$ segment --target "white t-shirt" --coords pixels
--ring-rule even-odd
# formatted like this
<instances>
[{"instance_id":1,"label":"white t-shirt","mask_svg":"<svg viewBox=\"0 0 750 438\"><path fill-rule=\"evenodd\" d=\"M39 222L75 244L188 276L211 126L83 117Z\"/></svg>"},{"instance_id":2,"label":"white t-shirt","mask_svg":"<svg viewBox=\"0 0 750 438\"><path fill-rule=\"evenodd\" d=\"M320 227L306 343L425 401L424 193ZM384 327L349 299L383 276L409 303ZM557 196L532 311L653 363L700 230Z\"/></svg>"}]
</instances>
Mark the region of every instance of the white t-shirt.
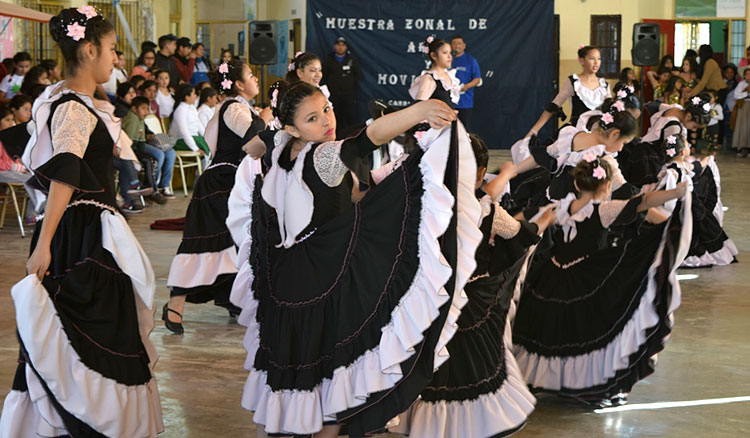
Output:
<instances>
[{"instance_id":1,"label":"white t-shirt","mask_svg":"<svg viewBox=\"0 0 750 438\"><path fill-rule=\"evenodd\" d=\"M6 75L0 83L0 91L4 92L7 99L10 99L20 92L20 88L24 80L24 76L13 74L11 75Z\"/></svg>"},{"instance_id":2,"label":"white t-shirt","mask_svg":"<svg viewBox=\"0 0 750 438\"><path fill-rule=\"evenodd\" d=\"M172 113L175 103L175 101L171 94L164 95L161 91L157 90L156 99L155 99L159 107L159 113L162 118L169 117Z\"/></svg>"},{"instance_id":3,"label":"white t-shirt","mask_svg":"<svg viewBox=\"0 0 750 438\"><path fill-rule=\"evenodd\" d=\"M127 74L123 71L118 69L113 69L110 78L106 83L102 84L102 87L108 95L115 95L119 83L127 82L128 78Z\"/></svg>"},{"instance_id":4,"label":"white t-shirt","mask_svg":"<svg viewBox=\"0 0 750 438\"><path fill-rule=\"evenodd\" d=\"M202 125L198 116L198 112L193 105L185 104L180 104L174 111L169 131L169 135L179 139L182 139L191 150L196 151L199 149L193 138L195 136L204 136L205 129Z\"/></svg>"},{"instance_id":5,"label":"white t-shirt","mask_svg":"<svg viewBox=\"0 0 750 438\"><path fill-rule=\"evenodd\" d=\"M198 116L203 126L204 131L208 123L214 115L216 107L210 107L206 104L202 104L198 109Z\"/></svg>"}]
</instances>

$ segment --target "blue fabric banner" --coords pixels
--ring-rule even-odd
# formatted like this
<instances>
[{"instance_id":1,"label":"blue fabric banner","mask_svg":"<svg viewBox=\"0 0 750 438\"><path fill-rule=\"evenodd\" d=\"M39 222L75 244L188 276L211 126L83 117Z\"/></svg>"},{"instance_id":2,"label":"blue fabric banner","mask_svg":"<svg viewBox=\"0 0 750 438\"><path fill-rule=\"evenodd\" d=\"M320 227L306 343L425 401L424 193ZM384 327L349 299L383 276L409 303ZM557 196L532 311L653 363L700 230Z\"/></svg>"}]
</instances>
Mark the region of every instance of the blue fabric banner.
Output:
<instances>
[{"instance_id":1,"label":"blue fabric banner","mask_svg":"<svg viewBox=\"0 0 750 438\"><path fill-rule=\"evenodd\" d=\"M476 89L472 130L482 136L490 148L507 148L527 133L541 113L544 105L553 98L553 22L554 6L552 0L398 0L362 1L358 0L307 0L307 30L306 49L324 58L332 51L336 37L345 36L350 52L361 62L364 79L359 82L358 115L361 120L367 120L366 104L370 99L381 98L396 106L405 106L413 102L407 91L413 78L426 68L426 59L421 50L427 37L432 35L449 40L455 35L461 35L467 44L466 52L478 60L483 80L482 86Z\"/></svg>"},{"instance_id":2,"label":"blue fabric banner","mask_svg":"<svg viewBox=\"0 0 750 438\"><path fill-rule=\"evenodd\" d=\"M289 44L288 40L289 30L289 22L286 20L277 21L278 49L277 57L278 59L277 64L269 66L268 73L275 76L283 77L287 74L288 60L290 56L288 54L288 48Z\"/></svg>"}]
</instances>

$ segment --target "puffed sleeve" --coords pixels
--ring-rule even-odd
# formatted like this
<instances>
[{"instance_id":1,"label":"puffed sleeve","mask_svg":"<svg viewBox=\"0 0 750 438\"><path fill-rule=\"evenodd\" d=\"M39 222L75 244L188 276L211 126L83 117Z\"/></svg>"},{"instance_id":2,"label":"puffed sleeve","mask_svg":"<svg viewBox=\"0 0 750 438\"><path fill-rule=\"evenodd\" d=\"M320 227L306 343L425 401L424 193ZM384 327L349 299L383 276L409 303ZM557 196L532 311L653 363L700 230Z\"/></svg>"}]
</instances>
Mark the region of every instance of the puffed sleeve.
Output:
<instances>
[{"instance_id":1,"label":"puffed sleeve","mask_svg":"<svg viewBox=\"0 0 750 438\"><path fill-rule=\"evenodd\" d=\"M614 225L627 225L632 223L637 220L639 216L638 207L641 203L643 199L643 194L628 200L614 200L602 202L599 206L599 214L602 226L608 228Z\"/></svg>"},{"instance_id":2,"label":"puffed sleeve","mask_svg":"<svg viewBox=\"0 0 750 438\"><path fill-rule=\"evenodd\" d=\"M238 102L230 104L223 115L223 119L228 128L237 135L243 138L245 142L250 141L253 137L266 128L265 122L259 117L254 115L250 108Z\"/></svg>"},{"instance_id":3,"label":"puffed sleeve","mask_svg":"<svg viewBox=\"0 0 750 438\"><path fill-rule=\"evenodd\" d=\"M331 187L337 186L347 171L352 171L359 181L361 191L367 190L371 184L369 156L378 146L373 144L366 133L364 128L359 134L346 140L326 143L321 145L315 150L313 158L315 169L322 180Z\"/></svg>"},{"instance_id":4,"label":"puffed sleeve","mask_svg":"<svg viewBox=\"0 0 750 438\"><path fill-rule=\"evenodd\" d=\"M51 141L53 149L53 156L45 163L34 170L35 178L34 187L48 193L52 180L69 185L82 192L99 192L104 190L87 163L83 160L91 135L95 128L98 120L88 109L85 105L75 100L72 100L61 104L56 108L50 122Z\"/></svg>"}]
</instances>

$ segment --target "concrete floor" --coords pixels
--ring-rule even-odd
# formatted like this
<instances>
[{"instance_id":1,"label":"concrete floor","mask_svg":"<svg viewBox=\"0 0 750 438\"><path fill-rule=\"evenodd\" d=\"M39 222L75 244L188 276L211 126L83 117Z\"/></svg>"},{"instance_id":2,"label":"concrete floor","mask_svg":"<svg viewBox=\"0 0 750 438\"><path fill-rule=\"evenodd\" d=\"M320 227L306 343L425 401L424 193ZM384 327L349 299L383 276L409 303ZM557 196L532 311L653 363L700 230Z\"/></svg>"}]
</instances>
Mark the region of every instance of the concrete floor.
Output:
<instances>
[{"instance_id":1,"label":"concrete floor","mask_svg":"<svg viewBox=\"0 0 750 438\"><path fill-rule=\"evenodd\" d=\"M718 162L722 173L722 199L728 208L724 227L740 249L739 263L726 267L681 272L700 275L698 279L683 282L683 302L676 314L676 323L671 340L660 357L656 373L636 386L630 396L630 406L660 402L689 401L733 397L750 397L750 265L750 233L746 232L750 211L750 160L721 155ZM160 354L157 372L166 429L163 437L204 437L255 436L251 415L239 406L246 371L242 368L245 352L241 345L244 328L229 321L226 311L209 305L198 306L188 304L186 308L186 333L182 336L171 335L159 322L151 337ZM540 396L536 409L525 428L516 437L750 437L750 401L650 410L640 409L631 411L599 414L551 396ZM30 239L21 237L11 216L0 234L0 375L0 401L4 398L11 384L17 356L14 312L9 292L12 284L22 278ZM152 231L147 227L154 219L184 216L188 199L179 197L164 206L152 206L130 220L130 225L151 259L157 279L155 307L160 309L168 297L166 281L171 260L179 243L180 232ZM507 152L494 152L493 165L508 157Z\"/></svg>"}]
</instances>

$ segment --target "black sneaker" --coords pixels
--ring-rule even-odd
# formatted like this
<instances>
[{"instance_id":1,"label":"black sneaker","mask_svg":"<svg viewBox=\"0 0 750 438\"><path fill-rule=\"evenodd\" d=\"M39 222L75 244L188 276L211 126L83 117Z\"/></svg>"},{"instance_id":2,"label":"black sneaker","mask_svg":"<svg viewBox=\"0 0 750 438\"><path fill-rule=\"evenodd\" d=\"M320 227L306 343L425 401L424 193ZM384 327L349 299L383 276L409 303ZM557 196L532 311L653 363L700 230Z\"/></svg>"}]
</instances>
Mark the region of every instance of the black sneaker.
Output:
<instances>
[{"instance_id":1,"label":"black sneaker","mask_svg":"<svg viewBox=\"0 0 750 438\"><path fill-rule=\"evenodd\" d=\"M154 202L160 205L163 205L167 203L167 199L158 192L155 192L149 196L145 198L147 202L150 201L150 202Z\"/></svg>"},{"instance_id":2,"label":"black sneaker","mask_svg":"<svg viewBox=\"0 0 750 438\"><path fill-rule=\"evenodd\" d=\"M143 207L136 203L132 201L131 201L122 205L121 210L126 213L131 214L143 213Z\"/></svg>"}]
</instances>

